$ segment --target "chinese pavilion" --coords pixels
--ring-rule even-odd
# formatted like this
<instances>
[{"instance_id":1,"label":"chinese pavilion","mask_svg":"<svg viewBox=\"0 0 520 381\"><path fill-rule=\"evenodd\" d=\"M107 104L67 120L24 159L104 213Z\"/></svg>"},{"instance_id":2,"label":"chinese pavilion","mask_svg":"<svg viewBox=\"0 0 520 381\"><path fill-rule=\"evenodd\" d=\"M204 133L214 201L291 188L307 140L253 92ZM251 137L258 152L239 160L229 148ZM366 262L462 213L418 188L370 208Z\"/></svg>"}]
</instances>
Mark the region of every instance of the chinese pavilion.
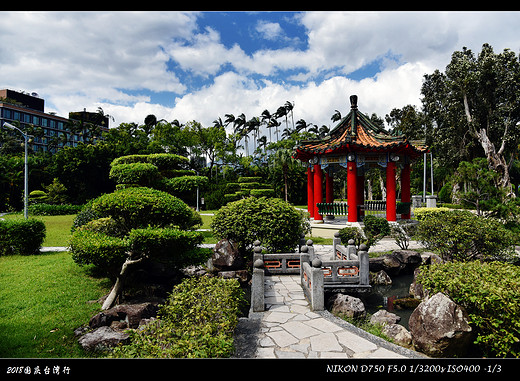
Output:
<instances>
[{"instance_id":1,"label":"chinese pavilion","mask_svg":"<svg viewBox=\"0 0 520 381\"><path fill-rule=\"evenodd\" d=\"M409 206L401 212L401 219L409 219L411 195L410 190L410 163L428 151L423 141L415 141L409 140L403 135L391 135L383 128L374 125L366 115L357 110L357 95L350 96L351 109L347 116L343 117L331 131L329 136L314 140L302 141L293 154L294 158L308 164L307 176L308 210L315 223L323 222L322 211L320 215L319 206L323 205L323 180L325 180L325 203L333 203L333 166L342 166L347 169L347 222L356 222L361 220L364 204L365 170L374 165L386 170L386 220L391 221L396 221L397 212L396 187L396 173L400 168L401 188L401 205Z\"/></svg>"}]
</instances>

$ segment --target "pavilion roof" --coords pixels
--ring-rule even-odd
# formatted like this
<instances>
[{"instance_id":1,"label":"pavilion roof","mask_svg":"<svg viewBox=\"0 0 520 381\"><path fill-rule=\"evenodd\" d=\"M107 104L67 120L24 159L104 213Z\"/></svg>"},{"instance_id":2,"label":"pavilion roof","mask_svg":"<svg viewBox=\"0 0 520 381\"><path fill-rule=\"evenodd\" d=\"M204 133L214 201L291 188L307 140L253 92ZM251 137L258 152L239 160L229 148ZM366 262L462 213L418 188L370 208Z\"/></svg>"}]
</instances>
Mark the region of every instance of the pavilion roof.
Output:
<instances>
[{"instance_id":1,"label":"pavilion roof","mask_svg":"<svg viewBox=\"0 0 520 381\"><path fill-rule=\"evenodd\" d=\"M338 155L352 152L377 153L385 153L390 152L408 155L413 159L428 151L428 147L425 144L424 140L408 140L405 135L392 135L383 128L372 123L368 117L357 109L357 96L354 95L350 97L351 103L351 111L343 118L342 118L326 137L312 140L302 141L295 151L293 157L300 160L305 161L317 155Z\"/></svg>"}]
</instances>

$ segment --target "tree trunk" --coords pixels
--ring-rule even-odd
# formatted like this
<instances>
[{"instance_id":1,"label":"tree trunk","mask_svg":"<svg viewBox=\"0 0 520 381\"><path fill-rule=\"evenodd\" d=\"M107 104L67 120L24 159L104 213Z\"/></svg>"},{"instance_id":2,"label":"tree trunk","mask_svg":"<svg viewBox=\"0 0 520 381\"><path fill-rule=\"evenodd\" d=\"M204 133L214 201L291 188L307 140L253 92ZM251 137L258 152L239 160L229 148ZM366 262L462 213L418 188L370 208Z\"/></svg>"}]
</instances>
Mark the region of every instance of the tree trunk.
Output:
<instances>
[{"instance_id":1,"label":"tree trunk","mask_svg":"<svg viewBox=\"0 0 520 381\"><path fill-rule=\"evenodd\" d=\"M510 179L508 165L503 155L508 128L507 124L506 126L499 151L497 152L495 145L490 140L487 134L487 130L483 128L478 129L473 123L473 119L470 110L467 94L463 91L463 100L466 117L469 126L470 132L472 132L483 148L488 162L489 169L494 171L500 175L496 185L506 190L506 197L511 198L515 197Z\"/></svg>"},{"instance_id":2,"label":"tree trunk","mask_svg":"<svg viewBox=\"0 0 520 381\"><path fill-rule=\"evenodd\" d=\"M503 155L497 152L493 143L489 139L485 130L486 129L482 129L477 132L478 139L482 146L486 155L488 163L489 169L497 172L499 176L497 185L506 190L506 197L510 198L515 196L512 186L509 173L509 168L507 163Z\"/></svg>"},{"instance_id":3,"label":"tree trunk","mask_svg":"<svg viewBox=\"0 0 520 381\"><path fill-rule=\"evenodd\" d=\"M121 292L123 287L124 279L127 270L130 265L138 263L145 259L145 257L142 257L136 260L132 260L130 255L123 264L119 274L114 285L102 306L102 310L106 310L112 307L113 304L117 297Z\"/></svg>"}]
</instances>

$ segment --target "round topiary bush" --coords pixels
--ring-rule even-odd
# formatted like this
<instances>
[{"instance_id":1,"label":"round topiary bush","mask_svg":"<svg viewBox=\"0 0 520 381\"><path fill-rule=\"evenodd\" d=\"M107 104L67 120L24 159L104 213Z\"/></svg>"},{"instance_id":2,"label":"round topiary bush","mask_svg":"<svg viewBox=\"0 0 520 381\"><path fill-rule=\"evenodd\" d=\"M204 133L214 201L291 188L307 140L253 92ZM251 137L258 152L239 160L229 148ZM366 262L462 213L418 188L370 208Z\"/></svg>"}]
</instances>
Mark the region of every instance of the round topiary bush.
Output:
<instances>
[{"instance_id":1,"label":"round topiary bush","mask_svg":"<svg viewBox=\"0 0 520 381\"><path fill-rule=\"evenodd\" d=\"M89 206L97 218L104 217L111 217L120 222L128 232L134 228L144 228L150 225L163 227L173 225L178 226L182 229L190 228L193 220L193 211L181 200L165 192L145 187L133 187L119 190L113 193L103 195L94 200Z\"/></svg>"},{"instance_id":2,"label":"round topiary bush","mask_svg":"<svg viewBox=\"0 0 520 381\"><path fill-rule=\"evenodd\" d=\"M259 240L264 247L270 252L293 252L298 244L301 234L310 231L310 225L305 213L295 208L290 204L280 199L251 197L229 203L218 211L215 215L211 225L214 234L220 239L228 239L237 244L240 251L244 254L251 249L255 240Z\"/></svg>"}]
</instances>

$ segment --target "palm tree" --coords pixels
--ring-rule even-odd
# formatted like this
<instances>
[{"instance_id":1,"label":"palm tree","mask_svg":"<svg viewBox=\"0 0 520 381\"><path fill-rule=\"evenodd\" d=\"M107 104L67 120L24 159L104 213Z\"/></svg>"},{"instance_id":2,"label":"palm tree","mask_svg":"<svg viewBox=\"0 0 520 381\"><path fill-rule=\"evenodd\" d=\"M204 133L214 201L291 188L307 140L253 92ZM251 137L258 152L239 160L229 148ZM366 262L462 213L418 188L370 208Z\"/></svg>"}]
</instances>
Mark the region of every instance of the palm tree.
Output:
<instances>
[{"instance_id":1,"label":"palm tree","mask_svg":"<svg viewBox=\"0 0 520 381\"><path fill-rule=\"evenodd\" d=\"M244 113L243 113L236 117L233 121L235 135L236 133L239 137L238 141L240 141L243 136L245 141L246 156L248 156L247 139L247 132L245 132L246 128L246 117Z\"/></svg>"},{"instance_id":2,"label":"palm tree","mask_svg":"<svg viewBox=\"0 0 520 381\"><path fill-rule=\"evenodd\" d=\"M247 123L247 133L253 132L253 140L256 151L256 144L257 136L259 129L261 123L259 118L257 117L252 117Z\"/></svg>"},{"instance_id":3,"label":"palm tree","mask_svg":"<svg viewBox=\"0 0 520 381\"><path fill-rule=\"evenodd\" d=\"M294 128L294 118L293 113L294 103L292 103L288 101L286 101L285 105L284 103L284 107L286 110L286 115L290 112L291 114L292 122L293 130ZM287 119L286 120L287 122Z\"/></svg>"},{"instance_id":4,"label":"palm tree","mask_svg":"<svg viewBox=\"0 0 520 381\"><path fill-rule=\"evenodd\" d=\"M335 113L332 115L331 120L334 122L341 120L341 115L340 111L336 110L335 109Z\"/></svg>"},{"instance_id":5,"label":"palm tree","mask_svg":"<svg viewBox=\"0 0 520 381\"><path fill-rule=\"evenodd\" d=\"M301 130L305 129L305 132L307 132L307 128L308 126L305 120L303 119L301 119L296 122L296 132L300 132Z\"/></svg>"}]
</instances>

